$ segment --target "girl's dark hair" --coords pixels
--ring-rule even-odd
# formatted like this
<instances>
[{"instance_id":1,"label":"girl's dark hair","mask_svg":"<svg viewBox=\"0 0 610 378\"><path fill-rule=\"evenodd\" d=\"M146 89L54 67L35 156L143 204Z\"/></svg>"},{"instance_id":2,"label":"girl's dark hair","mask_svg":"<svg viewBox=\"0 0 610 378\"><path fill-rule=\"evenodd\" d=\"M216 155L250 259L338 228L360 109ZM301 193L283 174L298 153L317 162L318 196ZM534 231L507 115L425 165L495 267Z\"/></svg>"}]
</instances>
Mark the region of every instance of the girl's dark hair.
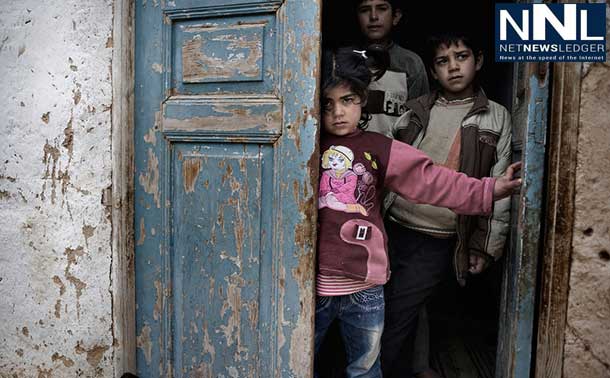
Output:
<instances>
[{"instance_id":1,"label":"girl's dark hair","mask_svg":"<svg viewBox=\"0 0 610 378\"><path fill-rule=\"evenodd\" d=\"M363 51L353 47L341 47L331 50L325 51L322 60L322 94L329 89L342 85L348 86L362 101L362 112L358 127L364 130L368 126L368 122L371 118L370 113L364 107L368 97L368 86L372 80L376 80L381 77L387 68L389 61L389 56L387 50L379 45L372 45Z\"/></svg>"}]
</instances>

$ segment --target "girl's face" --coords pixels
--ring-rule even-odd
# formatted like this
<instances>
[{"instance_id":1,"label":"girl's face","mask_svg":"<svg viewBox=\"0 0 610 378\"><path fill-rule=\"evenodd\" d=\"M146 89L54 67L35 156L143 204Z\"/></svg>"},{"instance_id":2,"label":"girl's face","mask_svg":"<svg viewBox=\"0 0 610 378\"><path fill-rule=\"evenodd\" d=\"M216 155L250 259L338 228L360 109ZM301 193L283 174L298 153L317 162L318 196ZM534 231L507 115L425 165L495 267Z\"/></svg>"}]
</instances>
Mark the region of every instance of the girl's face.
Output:
<instances>
[{"instance_id":1,"label":"girl's face","mask_svg":"<svg viewBox=\"0 0 610 378\"><path fill-rule=\"evenodd\" d=\"M353 92L346 83L328 89L324 92L322 101L323 119L323 126L326 132L334 135L341 136L347 135L357 130L359 120L360 120L362 110L360 97Z\"/></svg>"}]
</instances>

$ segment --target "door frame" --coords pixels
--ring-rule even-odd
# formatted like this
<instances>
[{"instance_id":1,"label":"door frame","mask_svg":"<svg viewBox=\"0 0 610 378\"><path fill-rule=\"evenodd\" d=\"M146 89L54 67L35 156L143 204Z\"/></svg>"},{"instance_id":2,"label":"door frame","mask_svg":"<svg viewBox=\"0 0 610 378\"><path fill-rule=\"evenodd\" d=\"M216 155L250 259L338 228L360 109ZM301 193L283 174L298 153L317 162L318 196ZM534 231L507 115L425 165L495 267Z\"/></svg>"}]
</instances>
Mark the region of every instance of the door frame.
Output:
<instances>
[{"instance_id":1,"label":"door frame","mask_svg":"<svg viewBox=\"0 0 610 378\"><path fill-rule=\"evenodd\" d=\"M535 378L562 377L569 290L570 264L572 252L572 241L575 229L574 225L575 211L575 191L578 139L582 63L554 63L552 67L552 81L550 119L548 130L547 147L548 152L545 195L546 199L545 226L539 271L538 307L537 312L538 317L536 326L537 336L533 366Z\"/></svg>"},{"instance_id":2,"label":"door frame","mask_svg":"<svg viewBox=\"0 0 610 378\"><path fill-rule=\"evenodd\" d=\"M542 173L542 180L529 189L526 182L521 194L521 201L527 203L536 197L541 201L533 208L521 207L512 215L518 218L518 227L522 234L517 251L510 251L506 263L515 266L505 268L502 298L499 343L495 376L516 378L527 377L542 378L562 376L569 287L570 266L574 228L576 164L578 145L578 130L582 63L526 63L520 68L527 74L515 75L513 101L519 101L519 88L526 90L526 103L534 95L543 100L547 107L542 114L534 115L529 119L524 132L540 135L525 135L523 139L533 139L544 147L544 153L534 152L540 158L545 158L534 168ZM524 157L528 152L525 145Z\"/></svg>"},{"instance_id":3,"label":"door frame","mask_svg":"<svg viewBox=\"0 0 610 378\"><path fill-rule=\"evenodd\" d=\"M498 340L495 369L495 378L530 377L535 324L538 268L541 244L541 222L544 210L544 190L546 141L548 124L550 69L550 63L514 63L512 120L513 126L513 152L518 153L514 158L523 162L521 174L523 181L519 197L513 195L510 240L504 262L500 308Z\"/></svg>"},{"instance_id":4,"label":"door frame","mask_svg":"<svg viewBox=\"0 0 610 378\"><path fill-rule=\"evenodd\" d=\"M119 378L126 372L136 373L136 309L134 255L134 180L135 176L134 157L134 92L135 78L134 73L135 31L135 3L130 0L114 0L113 8L112 57L112 141L112 187L106 201L111 213L112 235L111 291L112 303L112 328L114 343L112 356L114 377Z\"/></svg>"}]
</instances>

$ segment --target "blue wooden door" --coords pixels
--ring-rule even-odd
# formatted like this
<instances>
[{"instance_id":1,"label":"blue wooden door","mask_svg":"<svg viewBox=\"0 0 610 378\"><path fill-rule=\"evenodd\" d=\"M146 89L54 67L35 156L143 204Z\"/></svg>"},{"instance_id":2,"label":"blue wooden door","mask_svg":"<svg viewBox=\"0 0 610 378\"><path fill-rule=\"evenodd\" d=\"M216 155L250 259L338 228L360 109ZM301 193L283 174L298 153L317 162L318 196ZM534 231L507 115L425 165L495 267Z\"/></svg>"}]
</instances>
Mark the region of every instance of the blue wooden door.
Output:
<instances>
[{"instance_id":1,"label":"blue wooden door","mask_svg":"<svg viewBox=\"0 0 610 378\"><path fill-rule=\"evenodd\" d=\"M135 254L137 318L137 369L140 377L308 377L312 370L314 296L313 291L316 212L314 198L317 182L317 111L316 85L319 60L319 5L318 1L207 0L143 0L136 3L135 110L136 131Z\"/></svg>"}]
</instances>

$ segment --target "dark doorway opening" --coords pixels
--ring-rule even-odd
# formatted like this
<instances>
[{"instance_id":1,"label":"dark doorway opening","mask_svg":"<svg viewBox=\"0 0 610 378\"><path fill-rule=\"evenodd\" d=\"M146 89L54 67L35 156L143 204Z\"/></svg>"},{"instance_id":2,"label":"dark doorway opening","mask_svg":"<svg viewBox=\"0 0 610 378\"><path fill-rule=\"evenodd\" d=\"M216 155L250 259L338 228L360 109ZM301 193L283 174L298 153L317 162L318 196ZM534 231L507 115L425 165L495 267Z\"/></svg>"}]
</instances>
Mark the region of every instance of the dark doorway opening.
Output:
<instances>
[{"instance_id":1,"label":"dark doorway opening","mask_svg":"<svg viewBox=\"0 0 610 378\"><path fill-rule=\"evenodd\" d=\"M498 336L499 315L504 257L481 274L470 278L466 287L460 287L453 276L449 276L428 304L428 312L430 335L429 365L446 378L469 377L493 377ZM403 19L395 31L394 40L402 46L417 53L429 67L426 57L426 40L429 35L444 30L462 30L478 36L484 52L484 64L479 76L481 85L489 98L511 110L513 97L513 65L508 63L494 63L494 15L495 1L461 2L449 2L421 1L423 2L403 2ZM359 34L352 0L324 0L323 9L322 39L324 48L340 45L357 43ZM329 332L320 354L322 358L321 377L343 377L345 358L337 327Z\"/></svg>"},{"instance_id":2,"label":"dark doorway opening","mask_svg":"<svg viewBox=\"0 0 610 378\"><path fill-rule=\"evenodd\" d=\"M443 30L464 30L475 34L481 41L485 55L485 61L480 77L484 90L489 98L501 104L510 110L512 99L512 75L513 65L509 63L494 63L494 15L495 3L500 1L452 2L418 1L416 2L404 2L403 9L403 17L394 34L394 40L404 47L413 51L424 59L426 48L426 39L430 34ZM325 0L323 4L323 18L322 33L323 47L328 47L358 42L359 31L355 19L354 5L355 0ZM429 62L424 61L427 67Z\"/></svg>"}]
</instances>

